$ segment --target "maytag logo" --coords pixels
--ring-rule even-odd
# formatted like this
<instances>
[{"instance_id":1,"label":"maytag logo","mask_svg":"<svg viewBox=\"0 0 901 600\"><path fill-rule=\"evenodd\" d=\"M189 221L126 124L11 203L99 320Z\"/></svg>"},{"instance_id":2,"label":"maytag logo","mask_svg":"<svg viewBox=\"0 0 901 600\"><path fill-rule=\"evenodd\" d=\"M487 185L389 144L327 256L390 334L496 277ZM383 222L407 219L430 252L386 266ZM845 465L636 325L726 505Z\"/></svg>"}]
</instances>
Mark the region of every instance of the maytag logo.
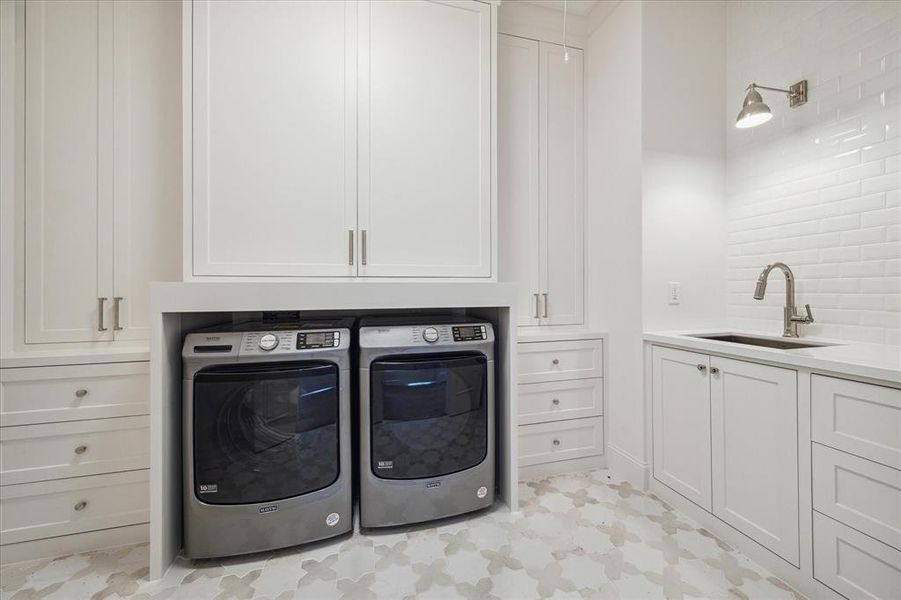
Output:
<instances>
[{"instance_id":1,"label":"maytag logo","mask_svg":"<svg viewBox=\"0 0 901 600\"><path fill-rule=\"evenodd\" d=\"M440 487L441 483L440 481L430 481L432 482L427 482L425 485L426 488L436 488Z\"/></svg>"},{"instance_id":2,"label":"maytag logo","mask_svg":"<svg viewBox=\"0 0 901 600\"><path fill-rule=\"evenodd\" d=\"M273 505L263 506L259 508L259 513L261 514L270 513L278 511L279 507L276 503L275 505Z\"/></svg>"},{"instance_id":3,"label":"maytag logo","mask_svg":"<svg viewBox=\"0 0 901 600\"><path fill-rule=\"evenodd\" d=\"M205 339L207 341L219 341L221 338L221 336L206 336Z\"/></svg>"}]
</instances>

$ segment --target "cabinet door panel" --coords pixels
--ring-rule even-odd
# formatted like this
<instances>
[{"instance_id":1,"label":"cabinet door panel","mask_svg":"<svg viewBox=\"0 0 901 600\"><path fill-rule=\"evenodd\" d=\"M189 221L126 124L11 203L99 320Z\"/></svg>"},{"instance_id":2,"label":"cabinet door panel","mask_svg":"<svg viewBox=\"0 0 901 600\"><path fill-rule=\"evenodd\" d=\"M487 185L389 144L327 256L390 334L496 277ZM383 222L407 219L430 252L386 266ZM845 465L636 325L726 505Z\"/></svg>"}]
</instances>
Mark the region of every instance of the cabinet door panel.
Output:
<instances>
[{"instance_id":1,"label":"cabinet door panel","mask_svg":"<svg viewBox=\"0 0 901 600\"><path fill-rule=\"evenodd\" d=\"M181 279L181 53L181 4L172 2L148 2L141 0L119 0L115 6L115 169L114 174L115 206L114 296L121 297L117 339L145 340L150 338L149 282Z\"/></svg>"},{"instance_id":2,"label":"cabinet door panel","mask_svg":"<svg viewBox=\"0 0 901 600\"><path fill-rule=\"evenodd\" d=\"M466 277L491 277L491 90L491 66L490 5L478 2L385 1L360 4L359 187L360 229L366 231L366 263L359 272L368 276Z\"/></svg>"},{"instance_id":3,"label":"cabinet door panel","mask_svg":"<svg viewBox=\"0 0 901 600\"><path fill-rule=\"evenodd\" d=\"M541 248L539 242L540 206L538 165L539 155L539 45L537 41L501 34L498 38L498 221L504 225L499 228L499 279L518 283L518 325L539 325L539 305L535 295L540 293Z\"/></svg>"},{"instance_id":4,"label":"cabinet door panel","mask_svg":"<svg viewBox=\"0 0 901 600\"><path fill-rule=\"evenodd\" d=\"M72 342L112 339L112 327L100 332L97 298L112 293L112 122L108 118L112 100L112 30L113 3L106 1L66 2L37 1L25 3L25 255L25 342Z\"/></svg>"},{"instance_id":5,"label":"cabinet door panel","mask_svg":"<svg viewBox=\"0 0 901 600\"><path fill-rule=\"evenodd\" d=\"M193 5L193 125L193 186L194 275L293 276L354 275L355 267L349 264L348 233L356 227L355 202L355 81L355 3L330 1L310 2L197 0Z\"/></svg>"},{"instance_id":6,"label":"cabinet door panel","mask_svg":"<svg viewBox=\"0 0 901 600\"><path fill-rule=\"evenodd\" d=\"M545 276L546 305L542 309L542 316L547 324L579 324L583 323L584 271L583 228L584 214L583 153L583 56L581 50L569 49L569 62L564 61L564 52L561 46L542 42L540 50L541 95L540 106L540 130L543 140L540 168L542 212L545 218L542 239L546 263L543 269Z\"/></svg>"},{"instance_id":7,"label":"cabinet door panel","mask_svg":"<svg viewBox=\"0 0 901 600\"><path fill-rule=\"evenodd\" d=\"M711 367L720 371L711 378L713 471L713 513L723 520L794 565L799 565L799 527L797 373L791 370L715 357L711 361Z\"/></svg>"},{"instance_id":8,"label":"cabinet door panel","mask_svg":"<svg viewBox=\"0 0 901 600\"><path fill-rule=\"evenodd\" d=\"M702 354L654 346L652 353L653 474L656 479L707 510L711 510L711 461L709 357Z\"/></svg>"}]
</instances>

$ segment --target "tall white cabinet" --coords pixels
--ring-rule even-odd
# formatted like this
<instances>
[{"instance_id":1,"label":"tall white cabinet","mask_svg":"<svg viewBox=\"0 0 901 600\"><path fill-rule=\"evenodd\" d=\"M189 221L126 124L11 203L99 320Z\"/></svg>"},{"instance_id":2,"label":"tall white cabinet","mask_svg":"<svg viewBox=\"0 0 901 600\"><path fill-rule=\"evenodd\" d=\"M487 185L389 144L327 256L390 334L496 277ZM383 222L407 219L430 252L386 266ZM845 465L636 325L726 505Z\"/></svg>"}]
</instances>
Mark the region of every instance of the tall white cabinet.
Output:
<instances>
[{"instance_id":1,"label":"tall white cabinet","mask_svg":"<svg viewBox=\"0 0 901 600\"><path fill-rule=\"evenodd\" d=\"M178 11L144 2L57 2L37 0L24 3L24 150L24 304L24 343L133 341L149 339L147 295L149 281L178 279L180 163L179 136L179 74L171 69L178 61Z\"/></svg>"},{"instance_id":2,"label":"tall white cabinet","mask_svg":"<svg viewBox=\"0 0 901 600\"><path fill-rule=\"evenodd\" d=\"M519 325L581 325L584 320L584 235L583 52L569 47L567 61L563 46L501 33L498 43L498 188L500 231L500 278L520 285Z\"/></svg>"},{"instance_id":3,"label":"tall white cabinet","mask_svg":"<svg viewBox=\"0 0 901 600\"><path fill-rule=\"evenodd\" d=\"M186 167L186 277L231 276L256 277L493 277L492 156L492 5L474 0L323 1L313 2L195 0L185 4L186 64L192 65L191 89L187 90L185 154L194 158Z\"/></svg>"}]
</instances>

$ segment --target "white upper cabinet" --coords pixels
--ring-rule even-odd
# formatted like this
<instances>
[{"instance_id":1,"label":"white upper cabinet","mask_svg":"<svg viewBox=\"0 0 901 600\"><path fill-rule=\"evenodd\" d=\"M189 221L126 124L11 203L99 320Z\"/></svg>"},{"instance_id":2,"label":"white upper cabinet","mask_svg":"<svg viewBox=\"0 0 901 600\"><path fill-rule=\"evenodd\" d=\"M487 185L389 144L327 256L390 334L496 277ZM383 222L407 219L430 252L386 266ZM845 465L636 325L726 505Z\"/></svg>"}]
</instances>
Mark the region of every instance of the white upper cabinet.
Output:
<instances>
[{"instance_id":1,"label":"white upper cabinet","mask_svg":"<svg viewBox=\"0 0 901 600\"><path fill-rule=\"evenodd\" d=\"M381 1L360 3L359 198L361 235L365 235L365 260L361 261L361 274L380 276L457 277L490 277L491 271L491 6L480 2Z\"/></svg>"},{"instance_id":2,"label":"white upper cabinet","mask_svg":"<svg viewBox=\"0 0 901 600\"><path fill-rule=\"evenodd\" d=\"M503 34L498 36L498 186L500 233L500 280L517 282L520 289L519 325L576 325L584 322L584 247L583 52L570 47L568 62L562 46Z\"/></svg>"},{"instance_id":3,"label":"white upper cabinet","mask_svg":"<svg viewBox=\"0 0 901 600\"><path fill-rule=\"evenodd\" d=\"M342 2L248 1L196 0L193 4L193 271L195 275L290 276L338 276L354 274L350 237L356 227L355 4Z\"/></svg>"},{"instance_id":4,"label":"white upper cabinet","mask_svg":"<svg viewBox=\"0 0 901 600\"><path fill-rule=\"evenodd\" d=\"M186 215L186 276L326 277L331 276L428 277L492 277L493 230L492 207L492 6L478 1L252 1L196 0L185 7L192 24L185 29L192 73L185 153L194 157L185 172L191 177Z\"/></svg>"},{"instance_id":5,"label":"white upper cabinet","mask_svg":"<svg viewBox=\"0 0 901 600\"><path fill-rule=\"evenodd\" d=\"M112 294L112 224L109 219L113 200L112 169L113 135L112 122L104 117L111 112L113 99L112 56L113 2L79 2L34 1L25 3L25 228L25 342L77 342L111 340L114 334L108 322L101 325L100 297L109 301Z\"/></svg>"},{"instance_id":6,"label":"white upper cabinet","mask_svg":"<svg viewBox=\"0 0 901 600\"><path fill-rule=\"evenodd\" d=\"M25 60L24 67L24 225L24 343L85 342L149 339L148 282L178 278L180 261L180 63L179 40L180 5L164 2L89 0L79 2L31 1L24 3Z\"/></svg>"},{"instance_id":7,"label":"white upper cabinet","mask_svg":"<svg viewBox=\"0 0 901 600\"><path fill-rule=\"evenodd\" d=\"M542 220L540 216L539 172L539 42L510 35L498 35L498 194L501 219L504 225L499 228L499 270L505 279L518 283L518 322L522 325L538 325L540 321L540 266L542 259L539 233Z\"/></svg>"},{"instance_id":8,"label":"white upper cabinet","mask_svg":"<svg viewBox=\"0 0 901 600\"><path fill-rule=\"evenodd\" d=\"M583 169L583 56L581 50L568 49L569 60L565 62L563 47L553 44L542 43L540 55L541 100L540 105L540 137L545 141L540 159L541 200L544 222L541 245L545 249L546 261L543 290L545 294L542 318L547 324L556 325L580 324L583 320L584 253L583 248L584 194Z\"/></svg>"}]
</instances>

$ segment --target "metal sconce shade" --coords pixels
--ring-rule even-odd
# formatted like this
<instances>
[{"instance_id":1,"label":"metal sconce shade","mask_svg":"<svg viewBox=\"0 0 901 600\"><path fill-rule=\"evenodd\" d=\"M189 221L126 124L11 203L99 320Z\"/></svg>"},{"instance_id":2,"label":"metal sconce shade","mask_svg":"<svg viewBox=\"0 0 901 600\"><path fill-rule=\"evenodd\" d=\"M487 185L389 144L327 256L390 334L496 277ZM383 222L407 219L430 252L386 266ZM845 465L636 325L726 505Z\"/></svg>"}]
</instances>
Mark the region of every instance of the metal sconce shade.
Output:
<instances>
[{"instance_id":1,"label":"metal sconce shade","mask_svg":"<svg viewBox=\"0 0 901 600\"><path fill-rule=\"evenodd\" d=\"M788 95L790 108L794 108L807 103L807 80L802 80L785 89L762 86L753 83L749 85L743 102L743 107L736 120L736 127L742 129L754 127L769 121L772 117L772 113L769 107L763 101L758 89L780 92Z\"/></svg>"},{"instance_id":2,"label":"metal sconce shade","mask_svg":"<svg viewBox=\"0 0 901 600\"><path fill-rule=\"evenodd\" d=\"M736 120L736 127L741 129L754 127L769 121L772 117L772 113L769 107L763 101L759 92L753 86L748 89L743 102L743 107Z\"/></svg>"}]
</instances>

